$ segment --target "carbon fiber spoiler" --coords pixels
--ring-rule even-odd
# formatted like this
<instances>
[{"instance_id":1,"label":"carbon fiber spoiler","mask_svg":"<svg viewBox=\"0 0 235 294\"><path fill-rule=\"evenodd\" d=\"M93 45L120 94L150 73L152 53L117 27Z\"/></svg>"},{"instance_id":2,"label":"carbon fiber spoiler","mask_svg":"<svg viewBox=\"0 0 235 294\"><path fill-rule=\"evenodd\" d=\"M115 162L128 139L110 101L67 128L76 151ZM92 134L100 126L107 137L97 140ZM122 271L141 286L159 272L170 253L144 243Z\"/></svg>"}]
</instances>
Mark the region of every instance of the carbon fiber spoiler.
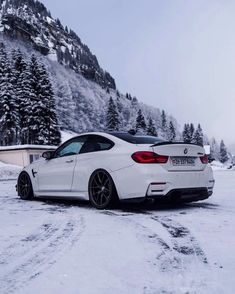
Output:
<instances>
[{"instance_id":1,"label":"carbon fiber spoiler","mask_svg":"<svg viewBox=\"0 0 235 294\"><path fill-rule=\"evenodd\" d=\"M184 144L197 146L204 147L200 145L195 143L178 142L166 141L165 141L163 142L156 143L150 146L151 147L166 145L179 145Z\"/></svg>"}]
</instances>

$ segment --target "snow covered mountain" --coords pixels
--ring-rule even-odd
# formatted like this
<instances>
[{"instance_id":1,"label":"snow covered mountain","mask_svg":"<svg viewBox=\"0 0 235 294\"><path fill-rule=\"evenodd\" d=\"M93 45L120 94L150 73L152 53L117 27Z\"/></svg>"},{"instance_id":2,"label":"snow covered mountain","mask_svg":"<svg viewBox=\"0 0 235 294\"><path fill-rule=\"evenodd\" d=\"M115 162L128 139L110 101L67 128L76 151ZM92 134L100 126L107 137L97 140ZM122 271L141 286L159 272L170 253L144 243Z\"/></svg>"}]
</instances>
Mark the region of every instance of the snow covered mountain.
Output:
<instances>
[{"instance_id":1,"label":"snow covered mountain","mask_svg":"<svg viewBox=\"0 0 235 294\"><path fill-rule=\"evenodd\" d=\"M26 59L30 59L33 54L44 64L50 75L54 88L57 112L61 128L66 130L70 130L78 133L88 131L105 130L105 118L107 110L108 100L112 97L117 106L121 123L120 130L128 130L134 127L139 108L141 110L146 119L151 117L155 125L160 136L166 136L166 132L162 129L161 112L159 109L143 104L129 94L124 96L117 90L114 79L100 67L96 57L92 54L87 46L83 44L78 36L72 31L63 26L58 19L54 19L44 5L38 1L32 0L0 0L0 41L9 53L14 49L20 49ZM171 121L176 130L177 137L181 136L177 122L174 118L167 115L166 117L168 125Z\"/></svg>"},{"instance_id":2,"label":"snow covered mountain","mask_svg":"<svg viewBox=\"0 0 235 294\"><path fill-rule=\"evenodd\" d=\"M92 80L104 87L116 88L115 83L113 78L99 66L96 56L92 54L87 46L83 44L78 36L72 30L68 30L66 26L65 29L58 19L54 20L49 12L43 4L38 1L30 0L0 0L1 5L0 12L1 19L0 30L7 36L14 38L19 38L32 44L33 48L49 58L69 67L75 71L82 74L86 78Z\"/></svg>"}]
</instances>

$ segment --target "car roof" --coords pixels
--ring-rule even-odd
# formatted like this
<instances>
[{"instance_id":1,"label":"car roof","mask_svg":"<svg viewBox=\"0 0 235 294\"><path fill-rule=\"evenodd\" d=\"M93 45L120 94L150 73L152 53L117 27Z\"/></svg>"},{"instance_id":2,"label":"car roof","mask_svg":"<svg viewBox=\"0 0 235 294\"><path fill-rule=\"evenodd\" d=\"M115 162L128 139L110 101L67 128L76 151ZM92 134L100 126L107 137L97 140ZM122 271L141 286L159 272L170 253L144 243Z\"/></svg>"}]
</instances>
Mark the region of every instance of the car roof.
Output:
<instances>
[{"instance_id":1,"label":"car roof","mask_svg":"<svg viewBox=\"0 0 235 294\"><path fill-rule=\"evenodd\" d=\"M74 138L81 136L91 135L95 135L102 136L113 141L117 144L125 145L142 144L152 144L160 142L161 142L165 141L157 137L140 134L135 134L135 135L128 132L125 132L111 131L109 132L90 132L78 134L77 136L74 136Z\"/></svg>"},{"instance_id":2,"label":"car roof","mask_svg":"<svg viewBox=\"0 0 235 294\"><path fill-rule=\"evenodd\" d=\"M101 132L90 132L78 134L71 138L70 140L78 137L83 136L93 135L102 136L115 142L115 143L122 144L128 144L128 142L124 141L108 132L103 132L99 131ZM69 140L66 140L66 142L69 141Z\"/></svg>"},{"instance_id":3,"label":"car roof","mask_svg":"<svg viewBox=\"0 0 235 294\"><path fill-rule=\"evenodd\" d=\"M132 134L129 132L115 131L112 131L108 132L92 132L84 134L81 135L98 135L103 136L109 139L119 143L122 144L151 144L149 145L156 143L163 142L165 141L155 136L151 136L142 134Z\"/></svg>"}]
</instances>

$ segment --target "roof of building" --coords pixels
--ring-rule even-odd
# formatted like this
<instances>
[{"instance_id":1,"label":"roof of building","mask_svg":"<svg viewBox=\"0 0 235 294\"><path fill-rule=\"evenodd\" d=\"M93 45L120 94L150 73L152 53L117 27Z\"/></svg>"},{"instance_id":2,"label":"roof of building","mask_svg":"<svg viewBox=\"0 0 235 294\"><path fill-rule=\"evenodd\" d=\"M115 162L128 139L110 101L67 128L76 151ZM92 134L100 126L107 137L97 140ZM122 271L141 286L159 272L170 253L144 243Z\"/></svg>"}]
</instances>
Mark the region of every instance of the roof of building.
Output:
<instances>
[{"instance_id":1,"label":"roof of building","mask_svg":"<svg viewBox=\"0 0 235 294\"><path fill-rule=\"evenodd\" d=\"M57 146L41 145L14 145L10 146L0 146L0 153L1 151L5 151L22 150L53 150L57 148Z\"/></svg>"}]
</instances>

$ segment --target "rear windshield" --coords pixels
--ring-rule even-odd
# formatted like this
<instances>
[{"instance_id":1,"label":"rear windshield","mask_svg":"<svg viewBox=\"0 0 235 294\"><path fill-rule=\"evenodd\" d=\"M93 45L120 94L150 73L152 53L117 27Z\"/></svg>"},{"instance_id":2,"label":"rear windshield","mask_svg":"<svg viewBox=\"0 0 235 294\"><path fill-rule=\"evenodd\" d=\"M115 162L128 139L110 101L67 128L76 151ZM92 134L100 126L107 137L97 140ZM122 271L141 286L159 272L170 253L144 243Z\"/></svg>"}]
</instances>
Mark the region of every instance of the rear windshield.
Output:
<instances>
[{"instance_id":1,"label":"rear windshield","mask_svg":"<svg viewBox=\"0 0 235 294\"><path fill-rule=\"evenodd\" d=\"M154 144L162 142L164 142L165 141L157 137L144 135L133 135L126 133L112 133L110 134L129 143L136 144Z\"/></svg>"}]
</instances>

